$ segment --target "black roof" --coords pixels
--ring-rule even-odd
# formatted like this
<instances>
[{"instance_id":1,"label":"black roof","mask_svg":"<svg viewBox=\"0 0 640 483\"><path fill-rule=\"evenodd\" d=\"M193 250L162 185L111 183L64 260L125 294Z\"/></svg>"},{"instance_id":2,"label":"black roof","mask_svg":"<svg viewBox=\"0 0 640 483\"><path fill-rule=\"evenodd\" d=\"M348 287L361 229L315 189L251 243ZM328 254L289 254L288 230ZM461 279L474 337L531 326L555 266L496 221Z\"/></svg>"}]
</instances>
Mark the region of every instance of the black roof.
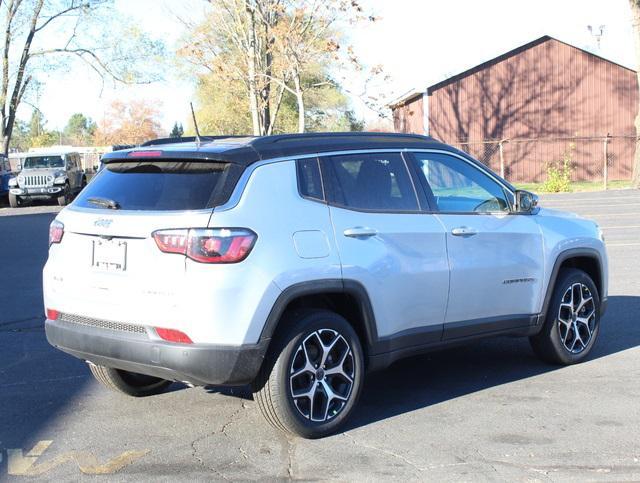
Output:
<instances>
[{"instance_id":1,"label":"black roof","mask_svg":"<svg viewBox=\"0 0 640 483\"><path fill-rule=\"evenodd\" d=\"M162 157L171 158L192 158L216 160L248 165L264 159L336 151L348 151L366 149L442 148L448 146L430 137L410 134L367 132L350 132L348 133L316 133L288 134L256 137L250 136L201 136L199 144L194 138L169 138L150 141L138 148L108 153L103 156L103 161L108 162L127 158L134 152L154 151L157 157L158 151L162 151ZM139 158L144 158L144 154L138 154Z\"/></svg>"}]
</instances>

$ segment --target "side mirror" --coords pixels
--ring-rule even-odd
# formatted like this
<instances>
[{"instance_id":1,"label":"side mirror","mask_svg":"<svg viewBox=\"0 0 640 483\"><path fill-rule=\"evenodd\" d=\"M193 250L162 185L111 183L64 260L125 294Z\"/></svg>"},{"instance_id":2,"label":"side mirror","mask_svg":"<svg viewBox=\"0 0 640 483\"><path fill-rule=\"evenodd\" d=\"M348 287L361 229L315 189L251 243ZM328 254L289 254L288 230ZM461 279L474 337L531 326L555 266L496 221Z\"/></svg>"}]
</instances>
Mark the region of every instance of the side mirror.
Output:
<instances>
[{"instance_id":1,"label":"side mirror","mask_svg":"<svg viewBox=\"0 0 640 483\"><path fill-rule=\"evenodd\" d=\"M515 211L518 213L530 213L537 207L539 198L538 196L530 192L522 190L518 190L515 192L516 204Z\"/></svg>"}]
</instances>

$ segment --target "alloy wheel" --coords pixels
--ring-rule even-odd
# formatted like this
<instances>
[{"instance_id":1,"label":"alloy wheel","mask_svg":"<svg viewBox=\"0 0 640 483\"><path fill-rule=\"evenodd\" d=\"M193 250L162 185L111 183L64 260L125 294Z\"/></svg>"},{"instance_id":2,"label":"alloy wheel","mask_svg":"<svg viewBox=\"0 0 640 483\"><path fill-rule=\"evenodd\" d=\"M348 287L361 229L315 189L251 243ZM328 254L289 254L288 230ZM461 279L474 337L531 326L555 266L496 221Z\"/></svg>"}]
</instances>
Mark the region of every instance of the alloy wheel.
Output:
<instances>
[{"instance_id":1,"label":"alloy wheel","mask_svg":"<svg viewBox=\"0 0 640 483\"><path fill-rule=\"evenodd\" d=\"M557 319L560 338L566 350L573 354L578 354L585 350L592 338L596 325L596 308L594 299L589 288L585 285L581 283L574 283L564 292L559 309Z\"/></svg>"},{"instance_id":2,"label":"alloy wheel","mask_svg":"<svg viewBox=\"0 0 640 483\"><path fill-rule=\"evenodd\" d=\"M292 359L289 374L290 394L297 409L304 418L314 422L325 422L337 416L346 405L351 395L354 383L356 367L352 348L344 337L336 331L331 329L319 329L307 336L297 348Z\"/></svg>"}]
</instances>

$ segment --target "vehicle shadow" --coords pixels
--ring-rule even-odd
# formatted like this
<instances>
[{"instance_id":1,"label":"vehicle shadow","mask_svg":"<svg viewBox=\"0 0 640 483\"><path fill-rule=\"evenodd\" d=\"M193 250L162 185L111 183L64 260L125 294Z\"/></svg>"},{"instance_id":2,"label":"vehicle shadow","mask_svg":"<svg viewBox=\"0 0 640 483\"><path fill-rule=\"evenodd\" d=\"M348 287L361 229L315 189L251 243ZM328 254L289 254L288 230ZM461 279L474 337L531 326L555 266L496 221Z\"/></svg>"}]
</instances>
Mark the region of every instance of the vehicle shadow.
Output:
<instances>
[{"instance_id":1,"label":"vehicle shadow","mask_svg":"<svg viewBox=\"0 0 640 483\"><path fill-rule=\"evenodd\" d=\"M396 416L480 391L554 371L563 370L562 366L552 365L539 360L533 352L526 338L502 337L471 342L452 348L444 349L398 361L387 369L367 375L358 407L343 430L348 431ZM614 296L609 298L608 310L602 321L599 338L589 360L596 360L629 349L640 346L640 325L636 322L634 314L640 313L640 296ZM231 388L215 386L206 386L207 393L246 399L252 399L251 389L247 386Z\"/></svg>"},{"instance_id":2,"label":"vehicle shadow","mask_svg":"<svg viewBox=\"0 0 640 483\"><path fill-rule=\"evenodd\" d=\"M2 457L8 449L21 449L27 452L37 443L39 435L61 414L72 404L73 399L84 391L90 382L90 376L83 362L54 349L47 343L44 331L44 312L42 304L42 268L46 260L48 251L48 228L55 214L46 213L15 216L0 216L0 266L6 276L4 285L0 291L0 475L4 474L7 458ZM48 433L43 439L49 439Z\"/></svg>"},{"instance_id":3,"label":"vehicle shadow","mask_svg":"<svg viewBox=\"0 0 640 483\"><path fill-rule=\"evenodd\" d=\"M504 338L485 340L400 361L385 370L368 375L357 410L347 424L345 431L368 425L389 418L490 388L557 370L562 370L561 366L550 365L537 359L525 338ZM640 328L635 315L640 312L640 296L614 296L609 299L608 311L602 321L599 339L589 360L601 358L632 348L640 346Z\"/></svg>"}]
</instances>

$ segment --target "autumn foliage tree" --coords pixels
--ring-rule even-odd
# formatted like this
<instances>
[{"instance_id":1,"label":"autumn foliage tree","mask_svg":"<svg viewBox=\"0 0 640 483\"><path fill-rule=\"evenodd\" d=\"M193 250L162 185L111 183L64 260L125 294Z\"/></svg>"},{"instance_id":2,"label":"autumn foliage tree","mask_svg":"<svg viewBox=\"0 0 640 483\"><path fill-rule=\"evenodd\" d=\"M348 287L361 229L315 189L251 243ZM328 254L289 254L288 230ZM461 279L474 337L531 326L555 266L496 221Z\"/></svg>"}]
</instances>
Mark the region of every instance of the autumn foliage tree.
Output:
<instances>
[{"instance_id":1,"label":"autumn foliage tree","mask_svg":"<svg viewBox=\"0 0 640 483\"><path fill-rule=\"evenodd\" d=\"M130 144L136 145L155 138L162 137L163 133L160 122L160 113L158 103L154 103L144 100L136 100L128 102L113 101L104 116L98 123L94 136L94 144L102 146Z\"/></svg>"},{"instance_id":2,"label":"autumn foliage tree","mask_svg":"<svg viewBox=\"0 0 640 483\"><path fill-rule=\"evenodd\" d=\"M286 115L287 103L294 102L297 119L294 130L305 131L314 112L312 100L317 101L324 93L331 97L341 87L334 77L333 72L350 68L362 69L353 51L344 39L342 33L343 26L362 21L375 21L375 17L366 15L356 0L207 0L211 8L209 16L198 24L189 26L190 33L179 53L188 62L204 71L212 84L228 86L228 91L239 95L244 107L238 115L248 114L254 135L272 134L278 121ZM235 99L222 99L226 102L235 102Z\"/></svg>"}]
</instances>

